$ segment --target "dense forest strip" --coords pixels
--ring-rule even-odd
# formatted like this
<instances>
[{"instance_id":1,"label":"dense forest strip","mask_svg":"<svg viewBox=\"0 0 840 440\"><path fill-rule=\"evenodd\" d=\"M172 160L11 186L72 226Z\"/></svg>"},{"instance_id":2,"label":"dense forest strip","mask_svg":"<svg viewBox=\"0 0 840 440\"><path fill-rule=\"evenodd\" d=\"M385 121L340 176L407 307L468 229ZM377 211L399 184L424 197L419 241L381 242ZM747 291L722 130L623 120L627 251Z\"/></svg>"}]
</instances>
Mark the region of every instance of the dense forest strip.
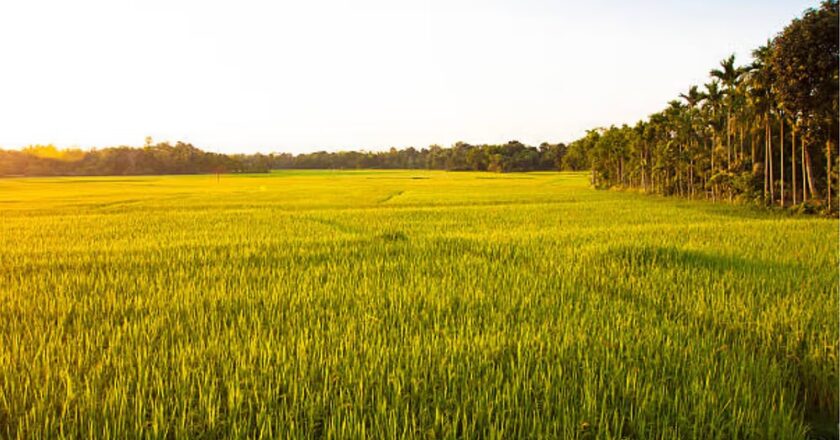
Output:
<instances>
[{"instance_id":1,"label":"dense forest strip","mask_svg":"<svg viewBox=\"0 0 840 440\"><path fill-rule=\"evenodd\" d=\"M590 129L585 137L569 144L569 150L583 152L592 171L593 184L603 187L633 187L660 194L697 198L753 201L769 205L795 205L832 211L836 206L838 174L838 142L838 1L831 0L795 19L780 33L753 52L753 61L738 67L734 55L720 62L720 67L710 70L710 81L701 88L694 84L663 110L632 126Z\"/></svg>"},{"instance_id":2,"label":"dense forest strip","mask_svg":"<svg viewBox=\"0 0 840 440\"><path fill-rule=\"evenodd\" d=\"M505 144L476 146L460 142L449 148L433 145L427 148L409 148L375 152L361 151L317 152L294 155L287 153L228 155L206 152L188 143L179 142L174 145L165 142L154 144L150 142L143 148L117 147L86 151L77 149L63 150L50 145L36 145L19 150L0 150L0 175L7 176L113 175L223 173L244 173L267 172L273 169L425 169L459 171L484 171L507 172L549 170L584 170L589 166L583 155L568 154L566 145L543 143L538 147L528 146L516 140Z\"/></svg>"}]
</instances>

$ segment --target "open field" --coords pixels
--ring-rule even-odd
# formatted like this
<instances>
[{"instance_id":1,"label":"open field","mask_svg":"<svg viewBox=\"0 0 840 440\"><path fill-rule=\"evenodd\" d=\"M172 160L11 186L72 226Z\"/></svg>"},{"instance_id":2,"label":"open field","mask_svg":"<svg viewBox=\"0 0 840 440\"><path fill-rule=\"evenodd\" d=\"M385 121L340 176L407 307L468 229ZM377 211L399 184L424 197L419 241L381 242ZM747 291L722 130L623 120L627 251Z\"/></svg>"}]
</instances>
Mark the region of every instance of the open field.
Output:
<instances>
[{"instance_id":1,"label":"open field","mask_svg":"<svg viewBox=\"0 0 840 440\"><path fill-rule=\"evenodd\" d=\"M42 178L0 179L0 437L131 438L135 437L510 438L798 438L834 432L838 403L838 221L818 218L794 218L738 207L589 189L585 174L544 173L506 174L405 171L323 172L220 177Z\"/></svg>"}]
</instances>

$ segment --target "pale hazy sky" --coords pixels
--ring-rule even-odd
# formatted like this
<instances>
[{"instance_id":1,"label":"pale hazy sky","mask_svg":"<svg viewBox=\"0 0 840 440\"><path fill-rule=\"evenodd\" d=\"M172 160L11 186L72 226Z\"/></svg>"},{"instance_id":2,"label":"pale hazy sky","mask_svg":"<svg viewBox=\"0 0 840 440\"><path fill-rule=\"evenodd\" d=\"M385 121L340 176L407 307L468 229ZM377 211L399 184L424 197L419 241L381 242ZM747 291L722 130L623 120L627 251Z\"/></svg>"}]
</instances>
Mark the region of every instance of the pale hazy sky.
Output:
<instances>
[{"instance_id":1,"label":"pale hazy sky","mask_svg":"<svg viewBox=\"0 0 840 440\"><path fill-rule=\"evenodd\" d=\"M461 140L472 143L496 143L516 139L531 144L574 140L590 127L633 122L659 110L691 84L706 82L708 71L732 51L745 63L751 52L816 1L777 0L647 1L453 0L405 1L392 0L236 1L178 0L1 0L0 5L0 148L14 148L33 143L52 143L61 146L141 145L146 134L158 140L185 140L212 152L302 151L445 145Z\"/></svg>"}]
</instances>

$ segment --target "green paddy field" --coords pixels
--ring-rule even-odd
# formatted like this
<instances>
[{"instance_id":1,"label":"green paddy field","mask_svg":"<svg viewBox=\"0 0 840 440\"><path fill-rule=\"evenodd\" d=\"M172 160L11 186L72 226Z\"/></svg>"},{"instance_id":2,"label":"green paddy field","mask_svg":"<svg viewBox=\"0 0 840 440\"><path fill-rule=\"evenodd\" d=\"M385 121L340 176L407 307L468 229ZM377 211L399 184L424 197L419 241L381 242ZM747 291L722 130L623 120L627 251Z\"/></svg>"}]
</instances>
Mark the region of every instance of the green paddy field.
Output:
<instances>
[{"instance_id":1,"label":"green paddy field","mask_svg":"<svg viewBox=\"0 0 840 440\"><path fill-rule=\"evenodd\" d=\"M593 438L757 438L790 439L836 435L838 408L838 220L791 216L742 207L590 189L586 174L560 173L497 174L412 171L283 172L261 175L1 179L0 192L0 438Z\"/></svg>"}]
</instances>

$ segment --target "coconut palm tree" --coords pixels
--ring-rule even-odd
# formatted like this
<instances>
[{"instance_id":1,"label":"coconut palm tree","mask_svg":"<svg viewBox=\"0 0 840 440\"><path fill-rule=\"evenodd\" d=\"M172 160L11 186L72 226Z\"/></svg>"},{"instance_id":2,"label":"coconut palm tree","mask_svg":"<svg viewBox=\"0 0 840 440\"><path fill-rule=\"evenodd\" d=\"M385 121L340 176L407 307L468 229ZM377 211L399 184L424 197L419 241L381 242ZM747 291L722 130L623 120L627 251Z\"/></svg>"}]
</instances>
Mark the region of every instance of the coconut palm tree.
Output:
<instances>
[{"instance_id":1,"label":"coconut palm tree","mask_svg":"<svg viewBox=\"0 0 840 440\"><path fill-rule=\"evenodd\" d=\"M719 145L721 128L723 124L721 119L722 109L724 105L724 94L720 87L720 82L715 79L705 85L704 99L703 104L703 117L707 131L711 132L711 138L709 154L710 160L710 169L708 175L708 180L711 181L717 173L716 150ZM716 198L716 188L712 185L712 197Z\"/></svg>"},{"instance_id":2,"label":"coconut palm tree","mask_svg":"<svg viewBox=\"0 0 840 440\"><path fill-rule=\"evenodd\" d=\"M735 55L733 54L720 62L720 69L711 69L710 76L720 81L725 88L726 96L726 126L727 168L731 168L731 119L732 113L736 100L736 95L735 90L745 70L735 66Z\"/></svg>"},{"instance_id":3,"label":"coconut palm tree","mask_svg":"<svg viewBox=\"0 0 840 440\"><path fill-rule=\"evenodd\" d=\"M640 179L641 187L646 191L648 191L649 177L649 153L648 140L645 135L648 129L648 123L642 120L640 120L633 128L636 145L635 152L638 156L637 168L640 173Z\"/></svg>"},{"instance_id":4,"label":"coconut palm tree","mask_svg":"<svg viewBox=\"0 0 840 440\"><path fill-rule=\"evenodd\" d=\"M754 61L751 65L747 77L750 86L749 93L750 104L756 116L755 121L759 124L763 123L765 147L764 156L764 188L765 198L769 194L770 204L775 200L774 181L773 150L771 141L772 135L772 129L771 125L772 111L775 107L772 90L773 79L768 64L771 51L769 44L762 46L753 51Z\"/></svg>"},{"instance_id":5,"label":"coconut palm tree","mask_svg":"<svg viewBox=\"0 0 840 440\"><path fill-rule=\"evenodd\" d=\"M679 94L687 102L687 109L688 131L687 136L689 155L689 180L691 184L690 190L692 197L694 192L695 166L695 157L698 153L695 148L696 132L695 128L698 115L698 106L703 99L707 98L705 94L699 90L697 85L690 86L687 94Z\"/></svg>"}]
</instances>

